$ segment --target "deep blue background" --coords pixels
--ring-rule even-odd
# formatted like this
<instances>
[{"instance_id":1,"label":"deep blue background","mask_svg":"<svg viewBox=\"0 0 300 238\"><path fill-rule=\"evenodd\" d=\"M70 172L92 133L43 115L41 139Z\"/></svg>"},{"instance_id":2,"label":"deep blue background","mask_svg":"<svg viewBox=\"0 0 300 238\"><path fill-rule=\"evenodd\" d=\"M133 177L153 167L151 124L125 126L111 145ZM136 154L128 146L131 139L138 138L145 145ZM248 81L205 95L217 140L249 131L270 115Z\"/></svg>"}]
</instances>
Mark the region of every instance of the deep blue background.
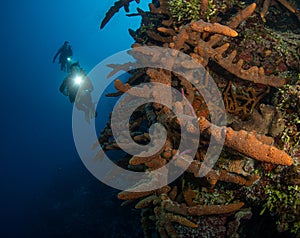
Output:
<instances>
[{"instance_id":1,"label":"deep blue background","mask_svg":"<svg viewBox=\"0 0 300 238\"><path fill-rule=\"evenodd\" d=\"M80 61L81 66L88 72L103 59L118 51L128 49L133 42L128 33L127 28L136 29L140 23L140 17L127 18L123 9L113 18L103 30L99 29L100 22L113 2L108 0L32 0L22 1L18 0L2 2L0 10L0 36L1 118L1 154L0 159L1 165L0 182L1 206L0 237L74 237L74 227L81 225L85 228L91 225L92 229L89 234L85 231L77 231L78 237L93 237L97 226L107 227L106 222L111 223L112 218L105 218L112 215L119 216L126 210L118 210L119 204L116 204L116 212L105 208L114 206L108 202L114 199L117 191L109 188L93 178L83 166L78 156L73 142L71 118L72 107L67 98L59 93L58 88L61 82L66 75L59 70L59 64L52 64L52 59L57 50L65 40L70 41L74 52L74 58ZM100 206L91 208L84 203L93 203L98 198ZM97 237L121 237L112 232ZM135 13L136 5L133 1L130 10ZM94 213L86 212L88 206ZM88 224L82 225L82 220L86 220ZM98 216L103 220L95 221ZM140 5L144 10L147 6Z\"/></svg>"}]
</instances>

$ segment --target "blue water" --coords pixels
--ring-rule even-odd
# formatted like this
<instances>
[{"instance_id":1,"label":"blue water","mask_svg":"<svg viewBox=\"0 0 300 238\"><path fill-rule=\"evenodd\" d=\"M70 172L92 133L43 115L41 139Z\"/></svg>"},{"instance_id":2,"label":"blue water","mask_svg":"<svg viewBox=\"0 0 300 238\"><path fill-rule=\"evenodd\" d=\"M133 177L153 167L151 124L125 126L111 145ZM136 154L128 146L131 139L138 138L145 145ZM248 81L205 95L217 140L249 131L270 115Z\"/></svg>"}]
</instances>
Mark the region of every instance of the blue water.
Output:
<instances>
[{"instance_id":1,"label":"blue water","mask_svg":"<svg viewBox=\"0 0 300 238\"><path fill-rule=\"evenodd\" d=\"M108 187L97 180L86 170L77 154L72 135L72 105L58 90L60 84L66 75L60 71L57 63L53 64L52 59L57 50L65 40L69 40L73 48L74 57L87 72L108 56L130 47L133 42L128 33L127 28L136 29L139 25L140 17L127 18L123 9L113 18L103 30L99 30L100 22L114 1L102 0L79 1L63 0L20 0L3 2L0 11L0 30L1 120L1 146L0 201L1 206L0 237L133 237L126 233L139 233L139 227L133 227L130 222L138 224L139 215L127 208L120 207L120 203L116 198L117 191ZM137 5L133 2L130 7L133 13ZM146 9L145 5L138 6Z\"/></svg>"}]
</instances>

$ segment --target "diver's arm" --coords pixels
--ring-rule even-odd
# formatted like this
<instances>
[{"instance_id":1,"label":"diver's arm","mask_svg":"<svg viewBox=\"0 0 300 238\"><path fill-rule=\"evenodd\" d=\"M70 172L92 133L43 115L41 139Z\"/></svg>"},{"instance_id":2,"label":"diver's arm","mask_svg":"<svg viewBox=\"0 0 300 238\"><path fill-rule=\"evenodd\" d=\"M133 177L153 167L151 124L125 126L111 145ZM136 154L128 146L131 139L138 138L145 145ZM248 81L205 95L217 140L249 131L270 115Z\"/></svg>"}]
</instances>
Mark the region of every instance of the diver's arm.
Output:
<instances>
[{"instance_id":1,"label":"diver's arm","mask_svg":"<svg viewBox=\"0 0 300 238\"><path fill-rule=\"evenodd\" d=\"M62 83L59 89L61 93L65 95L66 96L68 96L67 83L67 79L65 79Z\"/></svg>"},{"instance_id":2,"label":"diver's arm","mask_svg":"<svg viewBox=\"0 0 300 238\"><path fill-rule=\"evenodd\" d=\"M53 64L60 53L61 53L62 49L63 48L60 48L55 55L53 59Z\"/></svg>"}]
</instances>

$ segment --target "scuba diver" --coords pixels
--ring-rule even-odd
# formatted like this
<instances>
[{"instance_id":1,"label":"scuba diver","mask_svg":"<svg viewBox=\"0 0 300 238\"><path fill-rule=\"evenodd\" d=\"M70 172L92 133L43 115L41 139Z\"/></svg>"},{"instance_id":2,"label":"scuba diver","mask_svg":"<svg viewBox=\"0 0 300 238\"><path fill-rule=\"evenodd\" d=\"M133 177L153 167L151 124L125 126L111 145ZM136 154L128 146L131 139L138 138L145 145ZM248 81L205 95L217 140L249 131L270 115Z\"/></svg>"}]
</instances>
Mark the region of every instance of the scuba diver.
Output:
<instances>
[{"instance_id":1,"label":"scuba diver","mask_svg":"<svg viewBox=\"0 0 300 238\"><path fill-rule=\"evenodd\" d=\"M70 46L68 41L65 41L63 45L59 48L53 59L53 64L58 56L59 54L59 59L60 69L65 72L69 72L70 71L70 67L72 59L73 53L71 46Z\"/></svg>"},{"instance_id":2,"label":"scuba diver","mask_svg":"<svg viewBox=\"0 0 300 238\"><path fill-rule=\"evenodd\" d=\"M92 118L96 117L96 113L94 104L92 101L91 93L93 90L93 86L90 80L86 75L85 71L81 68L78 62L74 62L70 67L70 73L64 80L61 85L59 89L61 93L62 93L66 96L68 96L71 103L75 103L76 108L84 112L85 114L85 119L88 123Z\"/></svg>"}]
</instances>

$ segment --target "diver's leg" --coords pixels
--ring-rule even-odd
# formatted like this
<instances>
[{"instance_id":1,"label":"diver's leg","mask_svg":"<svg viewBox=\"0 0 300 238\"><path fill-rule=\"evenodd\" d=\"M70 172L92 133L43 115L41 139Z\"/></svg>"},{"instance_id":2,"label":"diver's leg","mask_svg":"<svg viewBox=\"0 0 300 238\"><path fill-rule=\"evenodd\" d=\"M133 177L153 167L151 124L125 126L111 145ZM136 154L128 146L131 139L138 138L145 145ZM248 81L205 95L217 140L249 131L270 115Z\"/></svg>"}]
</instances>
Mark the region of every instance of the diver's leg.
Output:
<instances>
[{"instance_id":1,"label":"diver's leg","mask_svg":"<svg viewBox=\"0 0 300 238\"><path fill-rule=\"evenodd\" d=\"M86 94L84 103L89 111L89 114L90 118L95 118L96 116L96 112L94 103L92 102L92 98L90 93L89 93L87 94Z\"/></svg>"},{"instance_id":2,"label":"diver's leg","mask_svg":"<svg viewBox=\"0 0 300 238\"><path fill-rule=\"evenodd\" d=\"M71 61L68 61L67 64L67 72L70 72Z\"/></svg>"},{"instance_id":3,"label":"diver's leg","mask_svg":"<svg viewBox=\"0 0 300 238\"><path fill-rule=\"evenodd\" d=\"M88 111L87 110L86 106L83 106L85 105L80 102L76 102L75 105L77 109L86 112L84 111Z\"/></svg>"},{"instance_id":4,"label":"diver's leg","mask_svg":"<svg viewBox=\"0 0 300 238\"><path fill-rule=\"evenodd\" d=\"M84 104L80 101L78 102L76 102L75 105L77 109L83 111L85 115L85 120L88 122L90 122L89 109L90 108L87 108L85 104Z\"/></svg>"},{"instance_id":5,"label":"diver's leg","mask_svg":"<svg viewBox=\"0 0 300 238\"><path fill-rule=\"evenodd\" d=\"M62 71L64 72L68 72L66 70L66 62L62 62L61 67L62 67Z\"/></svg>"},{"instance_id":6,"label":"diver's leg","mask_svg":"<svg viewBox=\"0 0 300 238\"><path fill-rule=\"evenodd\" d=\"M69 92L69 99L72 104L74 102L76 98L76 93L72 92Z\"/></svg>"}]
</instances>

